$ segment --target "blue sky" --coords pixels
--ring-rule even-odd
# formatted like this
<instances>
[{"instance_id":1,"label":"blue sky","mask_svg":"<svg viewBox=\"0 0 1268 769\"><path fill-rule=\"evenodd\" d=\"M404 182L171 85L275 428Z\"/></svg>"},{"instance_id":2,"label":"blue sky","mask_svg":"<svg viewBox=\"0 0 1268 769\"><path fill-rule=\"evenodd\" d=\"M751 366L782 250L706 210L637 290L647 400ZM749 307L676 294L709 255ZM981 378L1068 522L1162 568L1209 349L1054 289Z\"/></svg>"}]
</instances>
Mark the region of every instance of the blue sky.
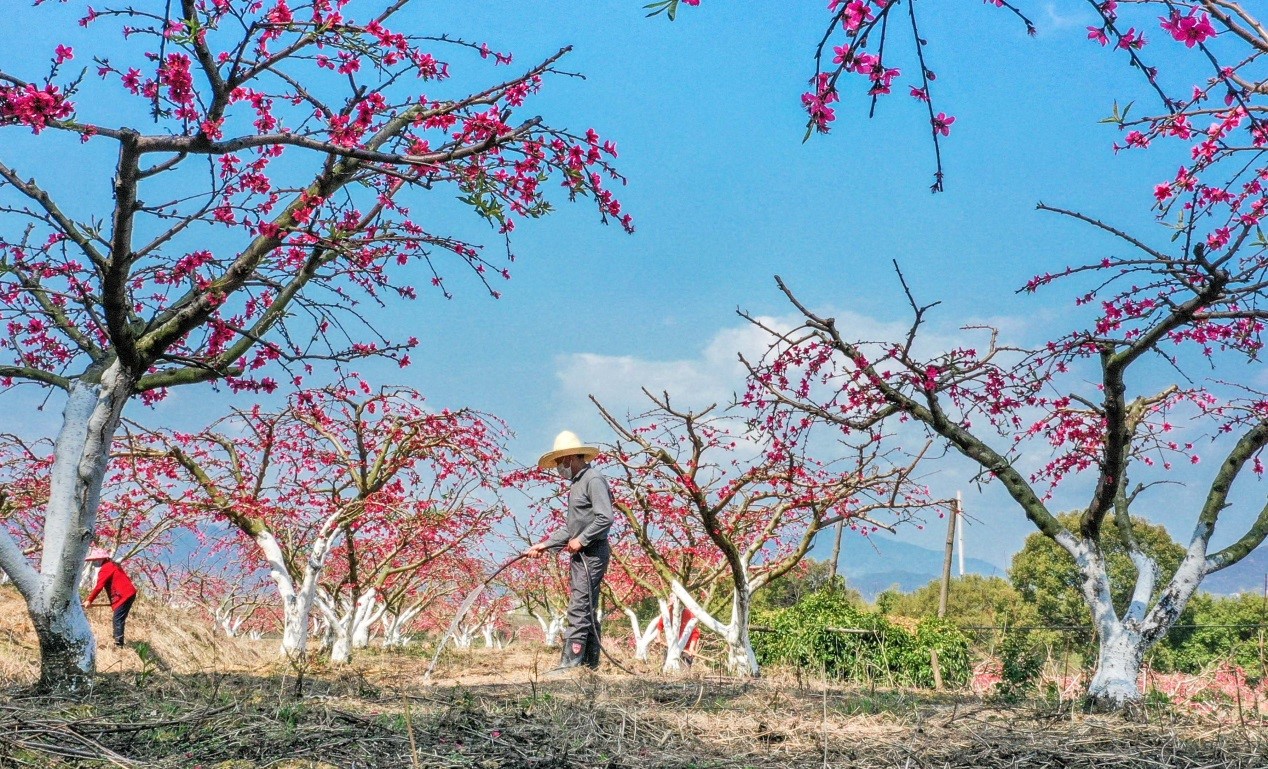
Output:
<instances>
[{"instance_id":1,"label":"blue sky","mask_svg":"<svg viewBox=\"0 0 1268 769\"><path fill-rule=\"evenodd\" d=\"M743 386L735 355L755 343L735 309L777 317L791 314L771 278L779 273L807 304L849 321L864 335L904 328L908 312L890 262L897 259L921 302L942 301L932 320L938 333L951 337L962 324L995 323L1020 340L1034 341L1061 319L1068 293L1060 287L1036 298L1015 293L1032 274L1098 258L1113 245L1084 226L1033 210L1037 200L1098 215L1130 230L1152 232L1148 207L1153 184L1173 174L1180 156L1166 152L1112 154L1117 129L1096 123L1118 102L1147 98L1121 56L1085 41L1090 12L1077 2L1030 4L1025 8L1040 30L1034 39L1006 12L989 6L922 3L929 65L938 72L936 107L958 118L943 146L946 192L930 195L933 159L923 107L907 96L908 76L868 121L862 88L844 96L831 134L802 141L806 121L799 102L826 19L825 3L742 3L707 0L674 21L644 18L638 1L515 1L419 3L396 23L408 32L455 35L515 53L517 70L569 44L575 48L563 65L586 79L551 79L531 108L553 124L581 131L592 126L619 144L619 167L630 183L618 193L638 228L634 236L600 224L584 203L518 227L513 277L497 301L455 270L452 301L423 290L421 300L380 315L390 336L415 335L423 342L411 368L364 366L372 381L416 386L436 406L472 406L501 416L515 429L514 454L529 463L566 427L599 442L608 438L585 396L594 394L619 411L640 409L637 387L668 388L681 401L707 404ZM963 470L950 467L929 478L939 496L962 490L975 521L967 532L969 554L1002 565L1032 529L997 491L981 495L965 481ZM199 388L179 391L152 413L132 406L128 416L149 422L188 424L219 415L228 401ZM415 207L429 227L500 247L486 226L440 197ZM54 44L78 31L30 26L23 52L44 61ZM903 538L940 548L944 529L937 524ZM1183 537L1192 517L1180 509L1168 523ZM15 22L37 21L41 10L21 9ZM477 68L455 57L455 73Z\"/></svg>"}]
</instances>

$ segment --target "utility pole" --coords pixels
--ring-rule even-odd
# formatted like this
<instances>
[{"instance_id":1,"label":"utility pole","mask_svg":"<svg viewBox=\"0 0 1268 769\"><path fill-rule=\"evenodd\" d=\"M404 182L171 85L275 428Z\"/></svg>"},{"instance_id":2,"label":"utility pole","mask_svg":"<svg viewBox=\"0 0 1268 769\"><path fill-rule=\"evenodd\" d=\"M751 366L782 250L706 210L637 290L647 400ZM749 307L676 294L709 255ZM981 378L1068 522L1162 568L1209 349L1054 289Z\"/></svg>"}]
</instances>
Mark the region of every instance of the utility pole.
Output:
<instances>
[{"instance_id":1,"label":"utility pole","mask_svg":"<svg viewBox=\"0 0 1268 769\"><path fill-rule=\"evenodd\" d=\"M963 522L961 493L957 490L955 504L955 525L957 541L956 545L958 561L959 576L963 577L965 574L965 565L964 560L965 556Z\"/></svg>"},{"instance_id":2,"label":"utility pole","mask_svg":"<svg viewBox=\"0 0 1268 769\"><path fill-rule=\"evenodd\" d=\"M843 530L845 518L837 522L831 559L832 569L832 577L835 578L839 573L839 563L841 550Z\"/></svg>"},{"instance_id":3,"label":"utility pole","mask_svg":"<svg viewBox=\"0 0 1268 769\"><path fill-rule=\"evenodd\" d=\"M945 617L948 601L953 555L955 548L955 540L958 524L960 501L958 492L955 500L951 500L951 505L945 547L938 612L937 616L941 618Z\"/></svg>"}]
</instances>

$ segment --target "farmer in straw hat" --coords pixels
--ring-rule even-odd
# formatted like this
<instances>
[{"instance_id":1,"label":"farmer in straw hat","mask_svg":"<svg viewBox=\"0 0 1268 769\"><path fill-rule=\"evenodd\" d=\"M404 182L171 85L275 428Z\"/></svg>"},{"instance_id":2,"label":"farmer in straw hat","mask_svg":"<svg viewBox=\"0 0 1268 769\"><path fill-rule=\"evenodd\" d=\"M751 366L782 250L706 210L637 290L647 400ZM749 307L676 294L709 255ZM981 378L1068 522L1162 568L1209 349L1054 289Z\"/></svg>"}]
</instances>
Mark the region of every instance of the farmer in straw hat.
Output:
<instances>
[{"instance_id":1,"label":"farmer in straw hat","mask_svg":"<svg viewBox=\"0 0 1268 769\"><path fill-rule=\"evenodd\" d=\"M555 439L553 449L542 455L538 463L542 469L555 469L570 485L565 525L525 551L528 557L540 557L545 551L563 549L570 554L570 598L567 614L568 628L565 633L561 661L555 672L583 665L591 669L598 668L600 655L600 629L596 620L600 587L610 559L608 536L613 520L612 498L607 480L588 463L600 452L598 448L586 445L571 431L563 431Z\"/></svg>"},{"instance_id":2,"label":"farmer in straw hat","mask_svg":"<svg viewBox=\"0 0 1268 769\"><path fill-rule=\"evenodd\" d=\"M113 633L115 646L124 647L124 636L126 621L137 592L132 582L118 563L111 558L109 552L99 547L92 547L84 560L89 563L96 563L99 568L96 584L84 603L85 609L89 607L100 592L104 589L113 609Z\"/></svg>"}]
</instances>

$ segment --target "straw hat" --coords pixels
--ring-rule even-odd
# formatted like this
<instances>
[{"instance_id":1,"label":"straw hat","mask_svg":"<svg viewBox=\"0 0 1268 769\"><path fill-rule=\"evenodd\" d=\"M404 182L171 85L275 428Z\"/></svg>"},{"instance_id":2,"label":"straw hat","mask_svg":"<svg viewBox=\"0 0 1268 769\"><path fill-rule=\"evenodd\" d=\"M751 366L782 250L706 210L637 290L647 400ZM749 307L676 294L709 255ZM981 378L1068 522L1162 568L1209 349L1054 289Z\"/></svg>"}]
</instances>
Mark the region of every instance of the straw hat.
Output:
<instances>
[{"instance_id":1,"label":"straw hat","mask_svg":"<svg viewBox=\"0 0 1268 769\"><path fill-rule=\"evenodd\" d=\"M556 436L552 450L542 455L538 462L539 467L545 469L553 468L560 458L573 455L581 455L588 461L600 453L600 449L594 446L584 445L575 433L565 430Z\"/></svg>"},{"instance_id":2,"label":"straw hat","mask_svg":"<svg viewBox=\"0 0 1268 769\"><path fill-rule=\"evenodd\" d=\"M84 560L87 562L98 560L104 561L110 559L110 553L102 547L92 547Z\"/></svg>"}]
</instances>

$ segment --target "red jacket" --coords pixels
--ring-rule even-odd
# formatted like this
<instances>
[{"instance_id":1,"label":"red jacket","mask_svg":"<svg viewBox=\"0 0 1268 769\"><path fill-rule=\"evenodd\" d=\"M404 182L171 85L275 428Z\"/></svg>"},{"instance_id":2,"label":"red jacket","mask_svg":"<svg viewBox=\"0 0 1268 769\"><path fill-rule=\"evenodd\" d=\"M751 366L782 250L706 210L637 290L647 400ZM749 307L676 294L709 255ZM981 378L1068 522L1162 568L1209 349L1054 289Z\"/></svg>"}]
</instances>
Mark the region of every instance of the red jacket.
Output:
<instances>
[{"instance_id":1,"label":"red jacket","mask_svg":"<svg viewBox=\"0 0 1268 769\"><path fill-rule=\"evenodd\" d=\"M96 584L88 597L87 602L91 603L101 591L104 588L109 596L112 608L117 609L126 601L136 595L136 590L132 582L119 565L112 561L108 560L103 562L100 568Z\"/></svg>"}]
</instances>

